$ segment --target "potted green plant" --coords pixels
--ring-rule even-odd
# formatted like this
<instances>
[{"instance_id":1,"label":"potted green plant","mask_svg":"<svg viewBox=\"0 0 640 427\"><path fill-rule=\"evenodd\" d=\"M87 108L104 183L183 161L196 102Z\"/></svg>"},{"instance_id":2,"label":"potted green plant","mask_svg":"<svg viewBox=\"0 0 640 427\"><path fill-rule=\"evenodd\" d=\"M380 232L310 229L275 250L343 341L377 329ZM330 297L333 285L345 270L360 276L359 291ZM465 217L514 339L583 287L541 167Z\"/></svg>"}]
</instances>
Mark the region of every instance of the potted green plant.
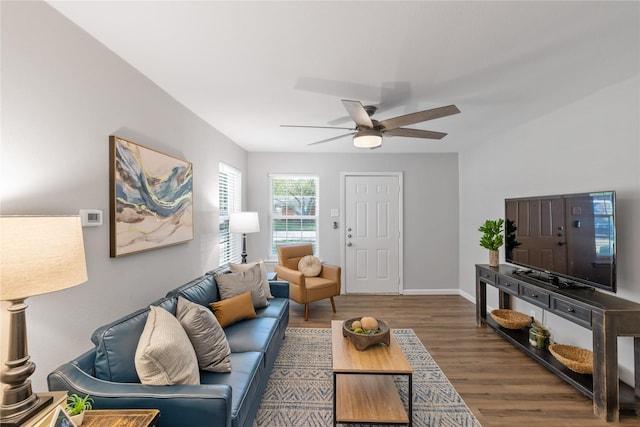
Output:
<instances>
[{"instance_id":1,"label":"potted green plant","mask_svg":"<svg viewBox=\"0 0 640 427\"><path fill-rule=\"evenodd\" d=\"M486 220L484 224L477 229L483 234L480 240L480 246L489 250L489 266L496 267L499 265L499 248L503 245L504 241L503 229L504 221L503 219L496 220Z\"/></svg>"},{"instance_id":2,"label":"potted green plant","mask_svg":"<svg viewBox=\"0 0 640 427\"><path fill-rule=\"evenodd\" d=\"M77 426L81 426L84 416L84 410L92 410L93 399L88 395L82 397L76 394L72 394L67 397L66 407L65 410L75 424Z\"/></svg>"}]
</instances>

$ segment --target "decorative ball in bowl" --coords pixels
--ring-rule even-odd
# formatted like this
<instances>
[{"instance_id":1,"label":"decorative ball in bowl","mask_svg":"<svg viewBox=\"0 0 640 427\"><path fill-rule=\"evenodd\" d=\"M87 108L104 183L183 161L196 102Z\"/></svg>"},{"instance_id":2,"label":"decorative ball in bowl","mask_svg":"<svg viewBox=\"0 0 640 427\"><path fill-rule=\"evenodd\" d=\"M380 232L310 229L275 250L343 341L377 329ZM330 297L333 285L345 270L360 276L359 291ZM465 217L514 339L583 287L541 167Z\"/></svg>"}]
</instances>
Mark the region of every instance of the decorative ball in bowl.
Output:
<instances>
[{"instance_id":1,"label":"decorative ball in bowl","mask_svg":"<svg viewBox=\"0 0 640 427\"><path fill-rule=\"evenodd\" d=\"M353 343L357 351L362 351L373 345L382 343L390 346L390 330L388 325L385 321L371 317L364 316L343 321L343 336L347 338Z\"/></svg>"}]
</instances>

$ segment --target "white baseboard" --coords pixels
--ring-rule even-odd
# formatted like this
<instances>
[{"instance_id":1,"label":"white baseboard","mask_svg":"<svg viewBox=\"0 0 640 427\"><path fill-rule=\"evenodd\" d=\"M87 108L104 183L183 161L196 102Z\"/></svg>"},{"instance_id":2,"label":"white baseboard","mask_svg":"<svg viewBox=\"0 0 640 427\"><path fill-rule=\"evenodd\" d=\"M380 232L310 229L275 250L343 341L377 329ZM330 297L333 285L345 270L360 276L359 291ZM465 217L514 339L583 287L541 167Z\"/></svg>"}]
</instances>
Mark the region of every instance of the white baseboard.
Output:
<instances>
[{"instance_id":1,"label":"white baseboard","mask_svg":"<svg viewBox=\"0 0 640 427\"><path fill-rule=\"evenodd\" d=\"M459 289L403 289L403 295L458 295L463 297L471 302L475 304L475 298L467 293Z\"/></svg>"}]
</instances>

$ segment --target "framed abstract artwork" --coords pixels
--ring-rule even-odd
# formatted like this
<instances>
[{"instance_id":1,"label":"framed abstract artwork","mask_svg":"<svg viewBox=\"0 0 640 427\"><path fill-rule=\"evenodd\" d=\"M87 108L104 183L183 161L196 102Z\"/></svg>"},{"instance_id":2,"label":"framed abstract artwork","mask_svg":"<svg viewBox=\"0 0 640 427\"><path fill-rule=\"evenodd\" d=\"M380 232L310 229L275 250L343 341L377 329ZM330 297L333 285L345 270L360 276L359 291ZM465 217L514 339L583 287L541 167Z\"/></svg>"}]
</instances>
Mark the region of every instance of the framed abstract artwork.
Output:
<instances>
[{"instance_id":1,"label":"framed abstract artwork","mask_svg":"<svg viewBox=\"0 0 640 427\"><path fill-rule=\"evenodd\" d=\"M193 182L192 163L115 136L110 136L109 174L110 196L110 257L118 257L186 242L194 238L193 213Z\"/></svg>"}]
</instances>

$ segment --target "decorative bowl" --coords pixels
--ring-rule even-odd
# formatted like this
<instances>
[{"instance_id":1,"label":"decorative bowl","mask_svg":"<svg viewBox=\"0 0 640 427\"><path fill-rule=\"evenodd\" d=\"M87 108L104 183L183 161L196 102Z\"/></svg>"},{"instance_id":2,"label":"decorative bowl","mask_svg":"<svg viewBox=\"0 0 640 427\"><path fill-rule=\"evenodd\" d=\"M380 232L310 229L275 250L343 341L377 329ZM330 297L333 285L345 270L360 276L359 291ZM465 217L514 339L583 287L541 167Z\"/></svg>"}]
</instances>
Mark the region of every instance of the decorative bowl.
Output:
<instances>
[{"instance_id":1,"label":"decorative bowl","mask_svg":"<svg viewBox=\"0 0 640 427\"><path fill-rule=\"evenodd\" d=\"M390 330L388 324L384 321L376 318L379 328L378 332L371 334L364 334L353 332L350 328L353 322L362 319L358 317L343 321L343 336L350 340L358 351L362 351L373 345L382 343L388 346L390 345Z\"/></svg>"},{"instance_id":2,"label":"decorative bowl","mask_svg":"<svg viewBox=\"0 0 640 427\"><path fill-rule=\"evenodd\" d=\"M533 320L532 317L526 315L522 313L516 311L505 309L497 309L490 312L491 317L501 326L508 329L520 329L531 324Z\"/></svg>"},{"instance_id":3,"label":"decorative bowl","mask_svg":"<svg viewBox=\"0 0 640 427\"><path fill-rule=\"evenodd\" d=\"M569 345L555 344L549 345L549 350L554 357L561 363L574 372L582 374L593 374L593 355L592 351Z\"/></svg>"}]
</instances>

